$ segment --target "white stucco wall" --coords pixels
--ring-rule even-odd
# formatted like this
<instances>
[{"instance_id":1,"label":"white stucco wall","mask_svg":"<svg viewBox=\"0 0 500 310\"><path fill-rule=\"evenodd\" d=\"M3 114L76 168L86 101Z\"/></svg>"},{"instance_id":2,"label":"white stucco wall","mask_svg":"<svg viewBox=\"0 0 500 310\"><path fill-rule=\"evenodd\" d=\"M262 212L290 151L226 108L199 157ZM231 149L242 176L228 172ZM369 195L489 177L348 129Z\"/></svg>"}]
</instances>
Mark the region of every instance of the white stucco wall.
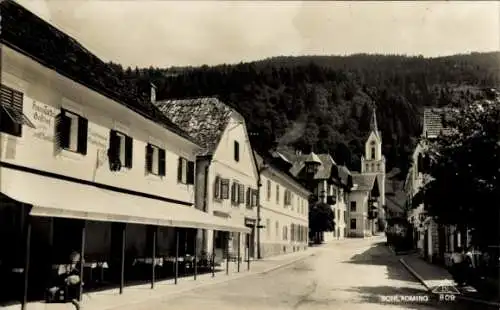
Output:
<instances>
[{"instance_id":1,"label":"white stucco wall","mask_svg":"<svg viewBox=\"0 0 500 310\"><path fill-rule=\"evenodd\" d=\"M349 203L347 207L349 218L347 222L347 230L350 237L363 237L370 234L371 230L366 228L367 223L368 219L367 217L368 213L368 191L359 191L355 190L350 193L349 198ZM356 202L356 212L351 212L350 205L351 200ZM350 223L352 219L356 219L356 229L351 229Z\"/></svg>"},{"instance_id":2,"label":"white stucco wall","mask_svg":"<svg viewBox=\"0 0 500 310\"><path fill-rule=\"evenodd\" d=\"M2 84L24 93L23 112L32 121L36 128L24 126L21 138L0 133L0 159L4 162L72 177L84 180L118 187L190 203L194 203L194 186L177 183L177 167L179 155L194 162L198 147L159 125L135 113L118 103L95 92L47 68L27 57L5 46L2 46ZM62 107L88 119L88 137L87 154L83 155L64 150L56 151L54 146L55 124L55 116L59 114ZM107 154L110 129L117 129L133 137L133 168L114 172L109 169ZM145 168L145 148L148 141L166 149L166 176L162 177L147 174ZM71 195L71 193L53 193L53 195ZM142 206L147 213L147 205Z\"/></svg>"},{"instance_id":3,"label":"white stucco wall","mask_svg":"<svg viewBox=\"0 0 500 310\"><path fill-rule=\"evenodd\" d=\"M281 177L277 171L271 168L264 170L261 176L260 198L261 206L261 223L266 227L261 230L261 251L263 257L270 256L299 249L302 250L306 248L308 244L308 194L304 189L299 187L293 183L288 181L286 177ZM292 241L291 234L291 224L305 226L305 233L303 241L296 240ZM285 206L284 202L285 190L289 190L292 194L291 205ZM276 199L276 186L279 185L279 203ZM283 227L287 229L287 236L283 236ZM268 197L268 184L270 187L270 194Z\"/></svg>"},{"instance_id":4,"label":"white stucco wall","mask_svg":"<svg viewBox=\"0 0 500 310\"><path fill-rule=\"evenodd\" d=\"M257 220L257 207L247 208L245 202L236 206L231 203L231 185L235 181L245 186L245 200L247 188L258 189L257 185L258 177L251 147L248 138L247 130L244 119L238 113L233 113L229 122L213 155L212 161L209 168L207 199L207 212L213 214L214 211L223 212L229 214L229 220L239 225L245 225L245 218ZM214 187L216 176L230 180L229 191L229 199L225 199L221 201L214 199ZM206 244L207 250L211 253L213 232L208 230ZM234 141L239 142L239 161L235 161L234 156ZM244 253L245 243L245 237L242 233L240 245L242 253ZM253 243L256 248L256 234L254 234ZM238 241L233 241L232 245L236 247Z\"/></svg>"}]
</instances>

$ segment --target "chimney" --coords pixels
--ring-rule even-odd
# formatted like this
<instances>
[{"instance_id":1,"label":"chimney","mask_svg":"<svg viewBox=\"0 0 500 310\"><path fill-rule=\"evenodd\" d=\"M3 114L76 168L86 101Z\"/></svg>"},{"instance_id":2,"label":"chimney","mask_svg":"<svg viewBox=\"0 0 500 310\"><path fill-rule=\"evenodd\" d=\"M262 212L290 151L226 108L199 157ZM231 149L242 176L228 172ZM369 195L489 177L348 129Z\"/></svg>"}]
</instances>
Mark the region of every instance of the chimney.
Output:
<instances>
[{"instance_id":1,"label":"chimney","mask_svg":"<svg viewBox=\"0 0 500 310\"><path fill-rule=\"evenodd\" d=\"M156 89L157 89L155 85L152 83L150 83L151 88L150 93L150 98L152 104L153 102L153 105L156 101Z\"/></svg>"}]
</instances>

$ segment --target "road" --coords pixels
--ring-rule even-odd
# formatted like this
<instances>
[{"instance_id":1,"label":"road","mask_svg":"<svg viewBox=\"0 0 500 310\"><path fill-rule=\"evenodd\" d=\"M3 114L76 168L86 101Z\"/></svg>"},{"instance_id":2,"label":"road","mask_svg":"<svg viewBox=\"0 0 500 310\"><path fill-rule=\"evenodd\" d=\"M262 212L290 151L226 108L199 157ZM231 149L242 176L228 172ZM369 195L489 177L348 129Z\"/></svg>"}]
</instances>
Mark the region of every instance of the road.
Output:
<instances>
[{"instance_id":1,"label":"road","mask_svg":"<svg viewBox=\"0 0 500 310\"><path fill-rule=\"evenodd\" d=\"M195 310L224 309L230 310L235 309L291 309L295 310L316 309L449 309L483 309L479 306L463 304L455 302L439 302L432 295L428 301L414 302L381 302L381 296L398 295L411 295L428 296L423 286L414 279L399 262L397 257L388 250L383 243L384 238L366 240L360 239L326 245L313 256L295 264L266 274L254 275L224 283L207 286L160 301L153 301L139 305L131 305L130 310L163 309Z\"/></svg>"}]
</instances>

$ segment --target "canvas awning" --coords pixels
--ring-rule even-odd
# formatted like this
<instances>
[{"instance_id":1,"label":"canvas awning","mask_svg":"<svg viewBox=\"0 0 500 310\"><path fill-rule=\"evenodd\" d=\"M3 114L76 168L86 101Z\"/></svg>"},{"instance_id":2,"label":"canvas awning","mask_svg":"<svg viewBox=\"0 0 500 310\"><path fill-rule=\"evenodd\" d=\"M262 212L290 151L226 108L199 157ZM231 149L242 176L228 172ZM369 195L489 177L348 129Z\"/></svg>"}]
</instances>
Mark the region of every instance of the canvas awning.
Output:
<instances>
[{"instance_id":1,"label":"canvas awning","mask_svg":"<svg viewBox=\"0 0 500 310\"><path fill-rule=\"evenodd\" d=\"M250 233L251 230L242 224L238 225L226 219L220 218L196 209L192 206L185 206L173 203L116 192L99 188L95 186L81 184L25 172L5 168L1 168L0 175L0 191L5 195L17 201L33 205L31 216L71 218L86 220L130 223L150 225L218 230L223 231Z\"/></svg>"}]
</instances>

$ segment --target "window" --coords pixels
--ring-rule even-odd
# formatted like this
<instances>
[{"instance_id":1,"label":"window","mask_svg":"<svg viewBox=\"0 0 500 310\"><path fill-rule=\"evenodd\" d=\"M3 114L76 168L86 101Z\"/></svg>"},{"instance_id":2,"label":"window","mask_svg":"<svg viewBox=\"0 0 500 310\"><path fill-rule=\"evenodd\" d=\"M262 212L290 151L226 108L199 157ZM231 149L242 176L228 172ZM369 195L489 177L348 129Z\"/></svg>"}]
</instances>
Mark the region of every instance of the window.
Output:
<instances>
[{"instance_id":1,"label":"window","mask_svg":"<svg viewBox=\"0 0 500 310\"><path fill-rule=\"evenodd\" d=\"M218 199L216 200L222 199L222 185L221 187L222 179L219 177L221 176L216 176L214 182L214 199Z\"/></svg>"},{"instance_id":2,"label":"window","mask_svg":"<svg viewBox=\"0 0 500 310\"><path fill-rule=\"evenodd\" d=\"M267 180L267 201L269 201L271 197L271 181L269 180Z\"/></svg>"},{"instance_id":3,"label":"window","mask_svg":"<svg viewBox=\"0 0 500 310\"><path fill-rule=\"evenodd\" d=\"M351 201L350 204L350 212L356 212L356 201Z\"/></svg>"},{"instance_id":4,"label":"window","mask_svg":"<svg viewBox=\"0 0 500 310\"><path fill-rule=\"evenodd\" d=\"M57 115L55 121L56 135L56 143L59 148L85 155L87 152L88 128L88 120L76 114L63 109L61 109L61 113Z\"/></svg>"},{"instance_id":5,"label":"window","mask_svg":"<svg viewBox=\"0 0 500 310\"><path fill-rule=\"evenodd\" d=\"M350 222L350 229L356 229L356 219L351 219Z\"/></svg>"},{"instance_id":6,"label":"window","mask_svg":"<svg viewBox=\"0 0 500 310\"><path fill-rule=\"evenodd\" d=\"M22 125L27 125L33 128L36 128L32 123L23 113L23 93L3 85L1 85L0 108L0 131L11 135L18 136L18 137L22 136Z\"/></svg>"},{"instance_id":7,"label":"window","mask_svg":"<svg viewBox=\"0 0 500 310\"><path fill-rule=\"evenodd\" d=\"M285 206L289 206L291 203L291 197L292 199L291 192L287 189L285 189L284 196L284 204Z\"/></svg>"},{"instance_id":8,"label":"window","mask_svg":"<svg viewBox=\"0 0 500 310\"><path fill-rule=\"evenodd\" d=\"M366 167L366 171L369 172L369 165L367 162Z\"/></svg>"},{"instance_id":9,"label":"window","mask_svg":"<svg viewBox=\"0 0 500 310\"><path fill-rule=\"evenodd\" d=\"M252 205L252 189L249 187L247 187L246 194L246 205L247 207L251 207Z\"/></svg>"},{"instance_id":10,"label":"window","mask_svg":"<svg viewBox=\"0 0 500 310\"><path fill-rule=\"evenodd\" d=\"M222 179L221 182L221 199L229 199L229 179Z\"/></svg>"},{"instance_id":11,"label":"window","mask_svg":"<svg viewBox=\"0 0 500 310\"><path fill-rule=\"evenodd\" d=\"M121 167L132 168L133 141L132 138L124 134L114 130L111 130L110 135L110 144L108 152L110 167L111 171L116 171L121 170Z\"/></svg>"},{"instance_id":12,"label":"window","mask_svg":"<svg viewBox=\"0 0 500 310\"><path fill-rule=\"evenodd\" d=\"M381 164L379 163L377 163L377 171L379 171L380 173L381 169Z\"/></svg>"},{"instance_id":13,"label":"window","mask_svg":"<svg viewBox=\"0 0 500 310\"><path fill-rule=\"evenodd\" d=\"M238 198L239 192L239 184L235 182L233 182L231 186L231 201L233 205L237 205L239 200L239 196Z\"/></svg>"},{"instance_id":14,"label":"window","mask_svg":"<svg viewBox=\"0 0 500 310\"><path fill-rule=\"evenodd\" d=\"M146 145L146 169L148 173L161 176L166 176L166 154L165 150L151 144Z\"/></svg>"},{"instance_id":15,"label":"window","mask_svg":"<svg viewBox=\"0 0 500 310\"><path fill-rule=\"evenodd\" d=\"M287 235L288 231L287 226L283 226L282 234L283 232L282 238L283 240L287 240Z\"/></svg>"},{"instance_id":16,"label":"window","mask_svg":"<svg viewBox=\"0 0 500 310\"><path fill-rule=\"evenodd\" d=\"M252 207L256 207L258 203L258 190L254 190L256 189L252 190Z\"/></svg>"},{"instance_id":17,"label":"window","mask_svg":"<svg viewBox=\"0 0 500 310\"><path fill-rule=\"evenodd\" d=\"M178 162L178 172L177 174L178 178L177 179L179 183L186 184L194 184L194 177L195 171L194 162L188 160L182 157L179 157Z\"/></svg>"},{"instance_id":18,"label":"window","mask_svg":"<svg viewBox=\"0 0 500 310\"><path fill-rule=\"evenodd\" d=\"M277 220L275 224L275 229L276 237L279 237L279 223Z\"/></svg>"},{"instance_id":19,"label":"window","mask_svg":"<svg viewBox=\"0 0 500 310\"><path fill-rule=\"evenodd\" d=\"M375 159L375 149L373 146L371 149L371 159Z\"/></svg>"},{"instance_id":20,"label":"window","mask_svg":"<svg viewBox=\"0 0 500 310\"><path fill-rule=\"evenodd\" d=\"M280 195L279 189L279 185L277 183L276 188L276 203L279 204L280 199L279 195Z\"/></svg>"},{"instance_id":21,"label":"window","mask_svg":"<svg viewBox=\"0 0 500 310\"><path fill-rule=\"evenodd\" d=\"M234 142L234 160L237 162L239 162L239 154L240 156L239 149L239 142L235 141Z\"/></svg>"},{"instance_id":22,"label":"window","mask_svg":"<svg viewBox=\"0 0 500 310\"><path fill-rule=\"evenodd\" d=\"M270 219L266 219L266 229L267 237L269 238L271 234L271 221Z\"/></svg>"}]
</instances>

